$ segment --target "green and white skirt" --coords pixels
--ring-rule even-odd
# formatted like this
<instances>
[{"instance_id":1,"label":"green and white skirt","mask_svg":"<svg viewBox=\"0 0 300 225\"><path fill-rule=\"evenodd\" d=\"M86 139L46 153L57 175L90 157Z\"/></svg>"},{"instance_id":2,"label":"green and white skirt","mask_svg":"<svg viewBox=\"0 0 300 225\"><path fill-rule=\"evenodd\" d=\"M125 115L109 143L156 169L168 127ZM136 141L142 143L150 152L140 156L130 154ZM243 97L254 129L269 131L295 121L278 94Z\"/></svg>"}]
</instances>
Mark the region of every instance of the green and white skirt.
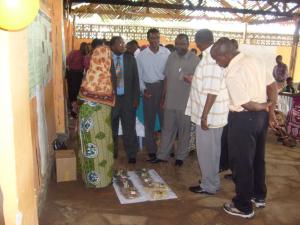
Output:
<instances>
[{"instance_id":1,"label":"green and white skirt","mask_svg":"<svg viewBox=\"0 0 300 225\"><path fill-rule=\"evenodd\" d=\"M85 102L80 108L79 116L80 130L79 129L81 144L81 150L79 153L80 162L83 180L87 187L99 188L108 186L112 182L113 160L113 142L111 124L111 107L106 105L90 102Z\"/></svg>"}]
</instances>

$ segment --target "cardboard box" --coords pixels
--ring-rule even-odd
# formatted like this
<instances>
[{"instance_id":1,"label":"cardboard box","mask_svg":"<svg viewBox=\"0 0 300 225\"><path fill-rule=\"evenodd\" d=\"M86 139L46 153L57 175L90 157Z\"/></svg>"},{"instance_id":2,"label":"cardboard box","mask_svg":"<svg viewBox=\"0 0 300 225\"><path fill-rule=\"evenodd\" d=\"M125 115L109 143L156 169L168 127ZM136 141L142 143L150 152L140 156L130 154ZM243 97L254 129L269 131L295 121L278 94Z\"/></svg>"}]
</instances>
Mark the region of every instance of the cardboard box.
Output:
<instances>
[{"instance_id":1,"label":"cardboard box","mask_svg":"<svg viewBox=\"0 0 300 225\"><path fill-rule=\"evenodd\" d=\"M77 179L76 170L76 156L74 150L59 150L55 152L56 166L56 172L57 182L71 181Z\"/></svg>"}]
</instances>

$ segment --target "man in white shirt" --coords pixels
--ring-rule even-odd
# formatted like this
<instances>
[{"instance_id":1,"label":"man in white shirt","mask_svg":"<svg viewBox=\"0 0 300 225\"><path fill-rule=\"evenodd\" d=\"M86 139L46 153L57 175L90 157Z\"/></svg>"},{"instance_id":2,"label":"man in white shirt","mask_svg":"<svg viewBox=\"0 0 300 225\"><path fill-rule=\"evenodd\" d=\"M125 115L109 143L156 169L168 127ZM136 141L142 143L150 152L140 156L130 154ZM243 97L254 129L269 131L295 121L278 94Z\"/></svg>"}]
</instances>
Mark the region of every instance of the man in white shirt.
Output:
<instances>
[{"instance_id":1,"label":"man in white shirt","mask_svg":"<svg viewBox=\"0 0 300 225\"><path fill-rule=\"evenodd\" d=\"M138 67L141 93L142 91L144 98L143 97L144 105L145 145L149 156L149 160L151 161L156 159L157 145L155 141L154 135L154 131L156 114L160 115L159 116L159 121L161 125L162 121L162 113L160 108L160 104L162 95L163 85L163 81L165 78L164 71L166 62L170 52L168 49L159 45L160 41L160 35L158 30L154 28L148 30L147 34L147 38L149 42L149 47L140 52L136 58Z\"/></svg>"},{"instance_id":2,"label":"man in white shirt","mask_svg":"<svg viewBox=\"0 0 300 225\"><path fill-rule=\"evenodd\" d=\"M265 146L268 123L271 127L275 125L275 117L274 110L277 98L276 84L271 71L263 62L254 57L238 52L230 39L223 37L218 40L211 49L211 54L218 64L226 69L225 74L226 85L229 93L230 99L229 105L230 111L228 119L228 145L230 169L232 170L236 194L232 201L224 204L223 208L226 213L245 218L250 218L254 216L252 201L256 207L265 207L265 199L267 191L265 180Z\"/></svg>"},{"instance_id":3,"label":"man in white shirt","mask_svg":"<svg viewBox=\"0 0 300 225\"><path fill-rule=\"evenodd\" d=\"M203 56L196 69L192 82L192 86L186 110L186 114L191 116L191 121L196 124L196 145L198 161L200 166L202 176L200 185L189 187L190 191L201 194L215 194L220 188L219 167L221 148L221 139L223 128L227 123L228 112L229 110L228 105L229 99L222 68L217 64L210 54L210 49L214 42L213 35L211 31L207 29L200 29L195 36L195 41Z\"/></svg>"}]
</instances>

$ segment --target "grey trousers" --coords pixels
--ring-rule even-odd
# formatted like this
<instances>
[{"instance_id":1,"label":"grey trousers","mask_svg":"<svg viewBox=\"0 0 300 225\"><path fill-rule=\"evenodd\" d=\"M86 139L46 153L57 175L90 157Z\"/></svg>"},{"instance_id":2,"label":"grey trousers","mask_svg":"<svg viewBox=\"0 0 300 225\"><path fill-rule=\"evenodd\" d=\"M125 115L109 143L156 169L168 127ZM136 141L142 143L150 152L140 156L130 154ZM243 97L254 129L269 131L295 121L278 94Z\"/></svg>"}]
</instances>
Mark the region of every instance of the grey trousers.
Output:
<instances>
[{"instance_id":1,"label":"grey trousers","mask_svg":"<svg viewBox=\"0 0 300 225\"><path fill-rule=\"evenodd\" d=\"M200 186L206 191L212 193L216 193L220 188L219 165L221 150L221 139L223 128L211 128L208 130L202 130L201 126L196 125L196 142L197 154L198 160L202 175L201 182Z\"/></svg>"},{"instance_id":2,"label":"grey trousers","mask_svg":"<svg viewBox=\"0 0 300 225\"><path fill-rule=\"evenodd\" d=\"M160 150L157 155L157 158L164 160L168 159L175 139L178 132L178 145L176 155L176 159L183 160L187 157L189 151L188 146L189 146L190 132L190 117L185 115L185 110L178 110L164 109L164 122L162 130L161 139Z\"/></svg>"},{"instance_id":3,"label":"grey trousers","mask_svg":"<svg viewBox=\"0 0 300 225\"><path fill-rule=\"evenodd\" d=\"M148 152L149 153L156 153L157 151L157 145L154 137L154 133L156 114L158 114L159 118L160 126L162 126L162 114L160 106L161 99L163 86L163 81L158 81L160 82L152 83L146 83L146 87L151 96L150 98L143 97L144 105L144 112L145 140L145 145Z\"/></svg>"}]
</instances>

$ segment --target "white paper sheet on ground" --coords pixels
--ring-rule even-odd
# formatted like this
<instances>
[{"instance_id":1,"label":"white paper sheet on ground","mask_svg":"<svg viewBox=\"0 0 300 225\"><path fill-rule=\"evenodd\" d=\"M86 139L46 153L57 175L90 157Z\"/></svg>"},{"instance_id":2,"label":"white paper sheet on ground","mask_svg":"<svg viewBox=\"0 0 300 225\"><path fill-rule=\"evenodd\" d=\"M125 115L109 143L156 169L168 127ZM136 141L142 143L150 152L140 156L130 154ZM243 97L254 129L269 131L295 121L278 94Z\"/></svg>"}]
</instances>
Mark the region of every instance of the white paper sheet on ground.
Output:
<instances>
[{"instance_id":1,"label":"white paper sheet on ground","mask_svg":"<svg viewBox=\"0 0 300 225\"><path fill-rule=\"evenodd\" d=\"M135 185L136 182L130 177L130 178L132 182L136 188L140 195L139 197L133 199L129 199L127 198L121 193L120 188L115 182L114 180L113 182L113 186L117 195L118 198L121 204L127 204L143 202L148 201L146 195L141 193L141 189L143 189L144 188L140 188Z\"/></svg>"},{"instance_id":2,"label":"white paper sheet on ground","mask_svg":"<svg viewBox=\"0 0 300 225\"><path fill-rule=\"evenodd\" d=\"M158 174L154 169L150 169L148 172L150 176L153 180L155 182L157 182L165 184L169 189L169 190L166 195L166 196L159 199L152 199L151 195L145 191L143 187L142 182L135 172L134 171L130 171L127 173L133 176L131 177L136 177L138 184L139 185L141 186L143 190L142 190L147 197L148 199L148 201L154 201L161 200L176 199L177 197L177 196L165 182Z\"/></svg>"},{"instance_id":3,"label":"white paper sheet on ground","mask_svg":"<svg viewBox=\"0 0 300 225\"><path fill-rule=\"evenodd\" d=\"M177 197L175 193L174 193L168 185L169 191L165 197L160 199L152 199L150 195L145 191L141 181L139 177L136 175L135 171L128 171L128 175L133 184L136 188L139 193L140 193L140 197L133 199L128 199L124 197L120 190L119 186L114 182L113 185L117 195L121 204L126 204L143 202L148 201L166 200L169 199L176 199ZM149 175L150 175L154 182L158 182L166 184L164 181L153 168L149 170Z\"/></svg>"}]
</instances>

